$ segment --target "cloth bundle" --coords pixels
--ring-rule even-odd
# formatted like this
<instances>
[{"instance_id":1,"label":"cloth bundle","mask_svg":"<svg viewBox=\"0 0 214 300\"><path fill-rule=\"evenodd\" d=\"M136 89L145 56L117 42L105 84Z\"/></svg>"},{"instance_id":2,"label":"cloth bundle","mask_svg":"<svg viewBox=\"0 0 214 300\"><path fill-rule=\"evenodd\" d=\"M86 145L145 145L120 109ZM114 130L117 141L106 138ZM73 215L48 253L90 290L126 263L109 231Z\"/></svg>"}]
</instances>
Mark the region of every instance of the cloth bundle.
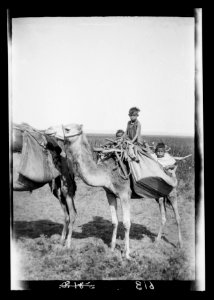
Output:
<instances>
[{"instance_id":1,"label":"cloth bundle","mask_svg":"<svg viewBox=\"0 0 214 300\"><path fill-rule=\"evenodd\" d=\"M173 177L167 175L159 163L152 158L149 154L145 155L139 152L139 162L129 161L129 165L131 170L133 185L134 192L139 196L151 198L155 198L167 196L171 192L173 188L177 186L177 179Z\"/></svg>"},{"instance_id":2,"label":"cloth bundle","mask_svg":"<svg viewBox=\"0 0 214 300\"><path fill-rule=\"evenodd\" d=\"M20 163L18 172L23 176L30 180L31 180L37 183L45 183L49 182L53 179L60 175L60 173L56 168L53 162L52 154L45 147L47 142L43 134L35 133L30 133L26 130L23 135L23 142L22 155Z\"/></svg>"}]
</instances>

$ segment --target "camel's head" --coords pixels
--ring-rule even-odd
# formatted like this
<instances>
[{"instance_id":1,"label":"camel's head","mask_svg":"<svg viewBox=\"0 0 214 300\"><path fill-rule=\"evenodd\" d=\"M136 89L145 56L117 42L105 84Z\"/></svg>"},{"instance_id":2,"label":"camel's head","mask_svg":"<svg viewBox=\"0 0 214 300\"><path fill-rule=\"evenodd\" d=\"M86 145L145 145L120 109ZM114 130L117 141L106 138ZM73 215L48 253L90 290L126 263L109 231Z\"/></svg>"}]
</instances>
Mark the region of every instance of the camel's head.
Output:
<instances>
[{"instance_id":1,"label":"camel's head","mask_svg":"<svg viewBox=\"0 0 214 300\"><path fill-rule=\"evenodd\" d=\"M60 140L64 140L64 136L63 132L62 125L57 125L59 126L52 126L47 129L46 129L44 133L50 136L58 138Z\"/></svg>"},{"instance_id":2,"label":"camel's head","mask_svg":"<svg viewBox=\"0 0 214 300\"><path fill-rule=\"evenodd\" d=\"M59 139L65 141L71 141L74 137L79 136L82 132L82 125L74 124L70 124L66 125L62 125L49 127L46 131L45 129L45 134L52 136L54 136Z\"/></svg>"}]
</instances>

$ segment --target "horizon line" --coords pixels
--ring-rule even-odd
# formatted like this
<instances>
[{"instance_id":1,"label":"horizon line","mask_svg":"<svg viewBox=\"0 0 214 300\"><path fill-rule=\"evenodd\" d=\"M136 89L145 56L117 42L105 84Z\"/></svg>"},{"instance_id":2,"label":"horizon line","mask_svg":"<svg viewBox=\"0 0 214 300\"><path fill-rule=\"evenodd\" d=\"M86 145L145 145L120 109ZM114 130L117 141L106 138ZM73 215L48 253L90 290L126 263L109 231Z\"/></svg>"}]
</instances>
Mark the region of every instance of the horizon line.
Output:
<instances>
[{"instance_id":1,"label":"horizon line","mask_svg":"<svg viewBox=\"0 0 214 300\"><path fill-rule=\"evenodd\" d=\"M152 135L158 136L156 135L165 136L174 136L172 135L179 136L185 136L194 137L195 133L176 133L178 132L173 133L157 132L146 132L143 134L141 134L141 136ZM113 134L114 136L115 132L113 131L97 131L91 130L87 130L83 132L85 132L85 134L103 134L107 135L107 134L111 135Z\"/></svg>"},{"instance_id":2,"label":"horizon line","mask_svg":"<svg viewBox=\"0 0 214 300\"><path fill-rule=\"evenodd\" d=\"M165 136L174 136L172 135L179 136L185 136L194 137L195 133L185 133L171 132L173 133L167 132L158 132L150 131L146 131L140 136L153 135L158 136L156 135ZM93 129L88 129L84 130L84 126L83 125L83 130L85 134L106 134L113 135L117 132L113 130L99 130L97 131ZM11 119L11 124L15 123L20 124L25 123L30 125L29 123L25 122L17 122L13 120L13 122ZM40 129L43 130L44 128Z\"/></svg>"}]
</instances>

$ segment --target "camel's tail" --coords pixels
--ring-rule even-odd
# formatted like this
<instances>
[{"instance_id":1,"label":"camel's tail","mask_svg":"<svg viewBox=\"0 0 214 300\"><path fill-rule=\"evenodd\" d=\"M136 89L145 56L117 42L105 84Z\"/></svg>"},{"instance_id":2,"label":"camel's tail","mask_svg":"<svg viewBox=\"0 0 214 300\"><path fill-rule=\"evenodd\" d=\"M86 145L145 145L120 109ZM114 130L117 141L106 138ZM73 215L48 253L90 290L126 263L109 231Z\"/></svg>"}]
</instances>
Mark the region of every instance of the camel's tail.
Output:
<instances>
[{"instance_id":1,"label":"camel's tail","mask_svg":"<svg viewBox=\"0 0 214 300\"><path fill-rule=\"evenodd\" d=\"M171 201L170 201L168 196L165 196L164 199L164 206L166 211L166 207L167 207L172 210L172 206Z\"/></svg>"}]
</instances>

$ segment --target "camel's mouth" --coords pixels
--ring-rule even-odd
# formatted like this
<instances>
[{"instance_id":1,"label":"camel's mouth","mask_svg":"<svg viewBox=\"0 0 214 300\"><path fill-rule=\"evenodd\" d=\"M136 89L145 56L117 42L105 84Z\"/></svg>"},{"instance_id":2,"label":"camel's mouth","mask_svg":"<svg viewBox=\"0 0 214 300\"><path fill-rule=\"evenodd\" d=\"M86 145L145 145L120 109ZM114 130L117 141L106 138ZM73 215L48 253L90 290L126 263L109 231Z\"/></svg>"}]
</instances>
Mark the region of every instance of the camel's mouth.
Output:
<instances>
[{"instance_id":1,"label":"camel's mouth","mask_svg":"<svg viewBox=\"0 0 214 300\"><path fill-rule=\"evenodd\" d=\"M45 134L49 135L50 136L58 138L56 139L64 140L64 136L62 127L60 124L59 126L55 126L49 127L49 128L45 130Z\"/></svg>"}]
</instances>

